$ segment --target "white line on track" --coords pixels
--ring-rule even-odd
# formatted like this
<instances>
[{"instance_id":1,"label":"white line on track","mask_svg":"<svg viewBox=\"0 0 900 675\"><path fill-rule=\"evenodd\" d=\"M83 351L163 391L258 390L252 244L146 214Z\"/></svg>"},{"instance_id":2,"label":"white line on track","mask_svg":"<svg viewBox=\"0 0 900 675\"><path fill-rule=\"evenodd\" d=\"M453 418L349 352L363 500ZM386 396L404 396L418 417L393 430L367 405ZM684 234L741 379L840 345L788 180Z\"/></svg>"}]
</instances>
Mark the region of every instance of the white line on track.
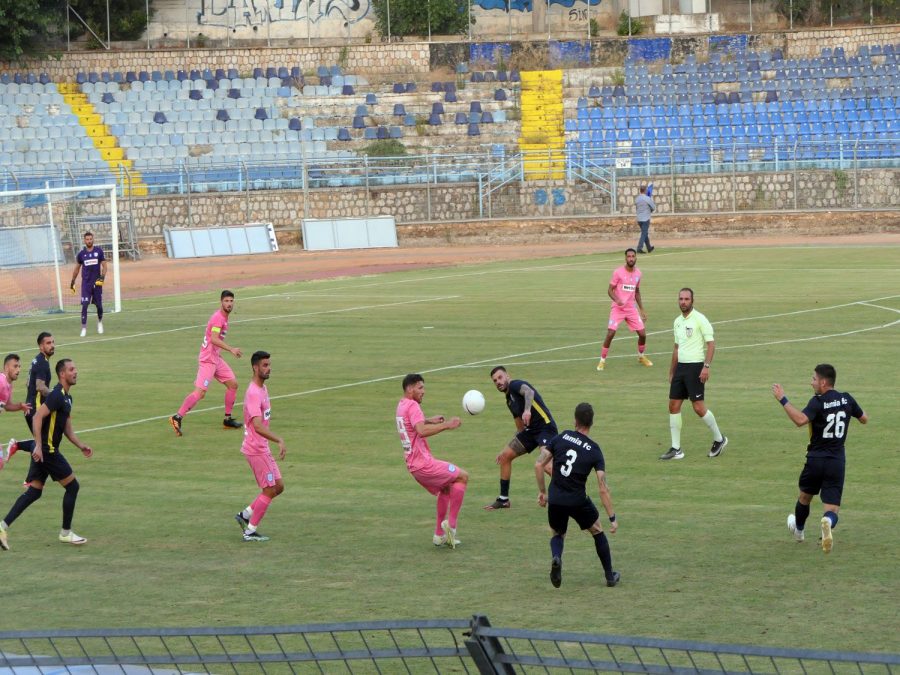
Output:
<instances>
[{"instance_id":1,"label":"white line on track","mask_svg":"<svg viewBox=\"0 0 900 675\"><path fill-rule=\"evenodd\" d=\"M466 363L437 367L420 371L425 374L459 369L482 367L486 364L504 362L513 365L535 365L590 360L595 360L594 356L567 359L515 362L508 360L600 344L599 340L519 353L503 355ZM848 336L892 327L900 323L899 319L893 322L832 334L717 347L717 350L728 350L747 349L782 344L815 341ZM294 398L400 379L404 373L339 384L269 397L272 400ZM856 305L870 306L874 308L900 313L898 309L870 304L873 301L858 301L825 307L763 316L729 319L711 323L717 325L734 322L803 314L813 311L822 311ZM140 424L169 419L169 414L151 417L77 431L79 434L116 429ZM223 405L192 410L193 414L222 410ZM651 356L670 354L671 351L650 353ZM630 358L634 355L617 355L609 358ZM649 333L651 335L670 332L666 330ZM891 299L900 297L896 295L878 299ZM387 306L412 303L406 302L380 306ZM238 401L237 406L243 405Z\"/></svg>"}]
</instances>

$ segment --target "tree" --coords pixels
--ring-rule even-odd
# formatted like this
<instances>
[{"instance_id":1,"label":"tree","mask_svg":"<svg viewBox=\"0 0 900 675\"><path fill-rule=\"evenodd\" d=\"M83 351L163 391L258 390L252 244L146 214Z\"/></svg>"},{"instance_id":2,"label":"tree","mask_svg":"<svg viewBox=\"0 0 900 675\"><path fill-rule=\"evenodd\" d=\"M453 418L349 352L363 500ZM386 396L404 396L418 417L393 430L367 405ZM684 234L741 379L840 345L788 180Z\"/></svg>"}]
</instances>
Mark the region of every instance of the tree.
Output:
<instances>
[{"instance_id":1,"label":"tree","mask_svg":"<svg viewBox=\"0 0 900 675\"><path fill-rule=\"evenodd\" d=\"M64 15L58 1L54 0L0 0L0 56L1 61L15 61L25 57L43 57L51 50L59 36L60 21Z\"/></svg>"},{"instance_id":2,"label":"tree","mask_svg":"<svg viewBox=\"0 0 900 675\"><path fill-rule=\"evenodd\" d=\"M390 36L424 35L428 34L430 21L430 33L435 34L448 35L465 33L468 29L467 22L469 17L468 0L372 0L376 21L376 28L380 35L388 37L388 6L390 13Z\"/></svg>"},{"instance_id":3,"label":"tree","mask_svg":"<svg viewBox=\"0 0 900 675\"><path fill-rule=\"evenodd\" d=\"M69 4L100 38L105 42L107 35L107 6L109 10L109 32L112 41L128 41L140 39L147 27L146 0L70 0ZM86 32L83 25L72 15L72 36L80 36ZM154 8L150 2L150 13L152 18Z\"/></svg>"}]
</instances>

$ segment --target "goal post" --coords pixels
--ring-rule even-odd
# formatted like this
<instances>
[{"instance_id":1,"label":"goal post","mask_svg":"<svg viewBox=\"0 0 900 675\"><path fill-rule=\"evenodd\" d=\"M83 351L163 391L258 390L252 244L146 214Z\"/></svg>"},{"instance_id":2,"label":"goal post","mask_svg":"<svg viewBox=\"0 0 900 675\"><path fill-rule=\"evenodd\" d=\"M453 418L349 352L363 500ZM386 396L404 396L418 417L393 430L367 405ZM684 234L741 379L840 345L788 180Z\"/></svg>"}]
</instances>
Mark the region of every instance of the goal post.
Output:
<instances>
[{"instance_id":1,"label":"goal post","mask_svg":"<svg viewBox=\"0 0 900 675\"><path fill-rule=\"evenodd\" d=\"M108 270L105 288L112 289L112 302L107 311L121 312L121 293L119 251L119 223L115 183L69 187L50 187L0 192L0 316L17 316L53 312L80 311L80 298L69 291L70 274L77 254L83 246L83 233L89 230L94 233L95 244L103 249L107 260Z\"/></svg>"}]
</instances>

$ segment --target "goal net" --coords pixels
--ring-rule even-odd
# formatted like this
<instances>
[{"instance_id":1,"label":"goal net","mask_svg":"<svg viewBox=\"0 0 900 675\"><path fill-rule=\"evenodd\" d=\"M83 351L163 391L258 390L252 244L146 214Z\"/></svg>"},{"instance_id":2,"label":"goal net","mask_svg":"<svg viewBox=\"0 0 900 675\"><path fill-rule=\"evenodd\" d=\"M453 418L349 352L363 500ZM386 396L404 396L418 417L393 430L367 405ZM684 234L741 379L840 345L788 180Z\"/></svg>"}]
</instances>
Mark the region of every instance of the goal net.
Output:
<instances>
[{"instance_id":1,"label":"goal net","mask_svg":"<svg viewBox=\"0 0 900 675\"><path fill-rule=\"evenodd\" d=\"M80 298L68 289L76 257L83 246L83 236L86 231L94 232L94 245L102 247L107 260L108 270L105 286L104 304L109 303L108 311L121 312L121 300L119 266L119 234L115 184L93 186L50 188L0 192L0 318L52 312L80 311ZM76 284L76 290L80 289L80 277Z\"/></svg>"}]
</instances>

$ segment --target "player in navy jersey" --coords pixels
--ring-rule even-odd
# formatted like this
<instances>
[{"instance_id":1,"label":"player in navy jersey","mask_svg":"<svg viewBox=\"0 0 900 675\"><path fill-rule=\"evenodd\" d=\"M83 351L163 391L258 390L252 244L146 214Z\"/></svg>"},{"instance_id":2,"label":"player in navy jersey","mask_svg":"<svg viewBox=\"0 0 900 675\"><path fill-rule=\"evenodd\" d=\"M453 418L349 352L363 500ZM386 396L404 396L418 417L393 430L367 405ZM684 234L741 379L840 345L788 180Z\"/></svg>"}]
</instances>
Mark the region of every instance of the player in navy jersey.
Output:
<instances>
[{"instance_id":1,"label":"player in navy jersey","mask_svg":"<svg viewBox=\"0 0 900 675\"><path fill-rule=\"evenodd\" d=\"M510 508L509 491L511 475L511 464L514 459L541 447L540 460L547 456L546 445L558 432L555 422L549 409L538 392L525 380L511 380L504 366L497 366L491 370L491 378L498 391L505 394L507 406L515 421L517 432L504 449L496 458L496 462L500 467L500 494L495 501L483 508L487 510L496 510Z\"/></svg>"},{"instance_id":2,"label":"player in navy jersey","mask_svg":"<svg viewBox=\"0 0 900 675\"><path fill-rule=\"evenodd\" d=\"M845 444L851 416L865 425L868 421L868 417L850 394L835 390L836 370L831 364L820 364L815 367L811 382L812 389L815 393L802 411L798 409L789 402L781 385L776 383L772 385L773 396L782 404L787 415L798 427L808 425L810 442L807 447L806 462L799 479L799 494L794 513L788 516L787 525L797 542L804 541L804 530L813 497L821 492L824 514L820 521L823 551L828 554L833 546L833 528L837 525L845 474Z\"/></svg>"},{"instance_id":3,"label":"player in navy jersey","mask_svg":"<svg viewBox=\"0 0 900 675\"><path fill-rule=\"evenodd\" d=\"M37 337L37 342L40 352L31 362L28 378L25 405L27 411L24 417L31 436L33 416L50 393L51 373L49 358L55 354L55 339L49 332L41 332ZM10 444L8 448L7 463L18 450L31 454L35 446L35 441L29 439Z\"/></svg>"},{"instance_id":4,"label":"player in navy jersey","mask_svg":"<svg viewBox=\"0 0 900 675\"><path fill-rule=\"evenodd\" d=\"M87 457L91 457L93 452L91 447L81 442L74 432L70 418L72 403L70 390L77 382L77 369L71 359L60 359L54 367L59 381L34 414L33 429L35 439L40 439L33 449L27 479L28 487L18 498L0 525L0 548L9 550L7 530L29 506L40 498L48 477L60 484L65 490L62 505L62 528L59 535L60 542L78 545L86 543L86 539L76 534L71 528L79 484L70 465L59 449L63 435Z\"/></svg>"},{"instance_id":5,"label":"player in navy jersey","mask_svg":"<svg viewBox=\"0 0 900 675\"><path fill-rule=\"evenodd\" d=\"M535 474L539 490L538 505L548 508L548 521L553 533L550 544L552 558L550 576L553 586L559 588L562 580L562 555L569 518L574 519L582 530L588 530L594 538L595 548L604 570L607 586L613 587L619 582L620 574L613 570L609 544L601 524L598 510L586 493L586 483L591 472L596 472L599 488L600 499L610 521L610 532L615 533L618 527L610 493L605 478L605 461L600 446L588 436L593 423L594 411L590 403L580 403L575 410L575 430L566 430L552 439L548 446L549 453L535 462ZM552 461L553 465L549 496L546 491L544 475L547 465Z\"/></svg>"},{"instance_id":6,"label":"player in navy jersey","mask_svg":"<svg viewBox=\"0 0 900 675\"><path fill-rule=\"evenodd\" d=\"M81 291L81 337L86 337L88 307L92 303L96 306L98 322L97 330L101 335L104 331L102 321L103 315L102 292L107 270L107 263L102 248L94 245L94 234L89 231L84 233L84 248L77 254L75 267L73 271L70 285L71 291L75 293L75 283L80 270L82 276Z\"/></svg>"}]
</instances>

